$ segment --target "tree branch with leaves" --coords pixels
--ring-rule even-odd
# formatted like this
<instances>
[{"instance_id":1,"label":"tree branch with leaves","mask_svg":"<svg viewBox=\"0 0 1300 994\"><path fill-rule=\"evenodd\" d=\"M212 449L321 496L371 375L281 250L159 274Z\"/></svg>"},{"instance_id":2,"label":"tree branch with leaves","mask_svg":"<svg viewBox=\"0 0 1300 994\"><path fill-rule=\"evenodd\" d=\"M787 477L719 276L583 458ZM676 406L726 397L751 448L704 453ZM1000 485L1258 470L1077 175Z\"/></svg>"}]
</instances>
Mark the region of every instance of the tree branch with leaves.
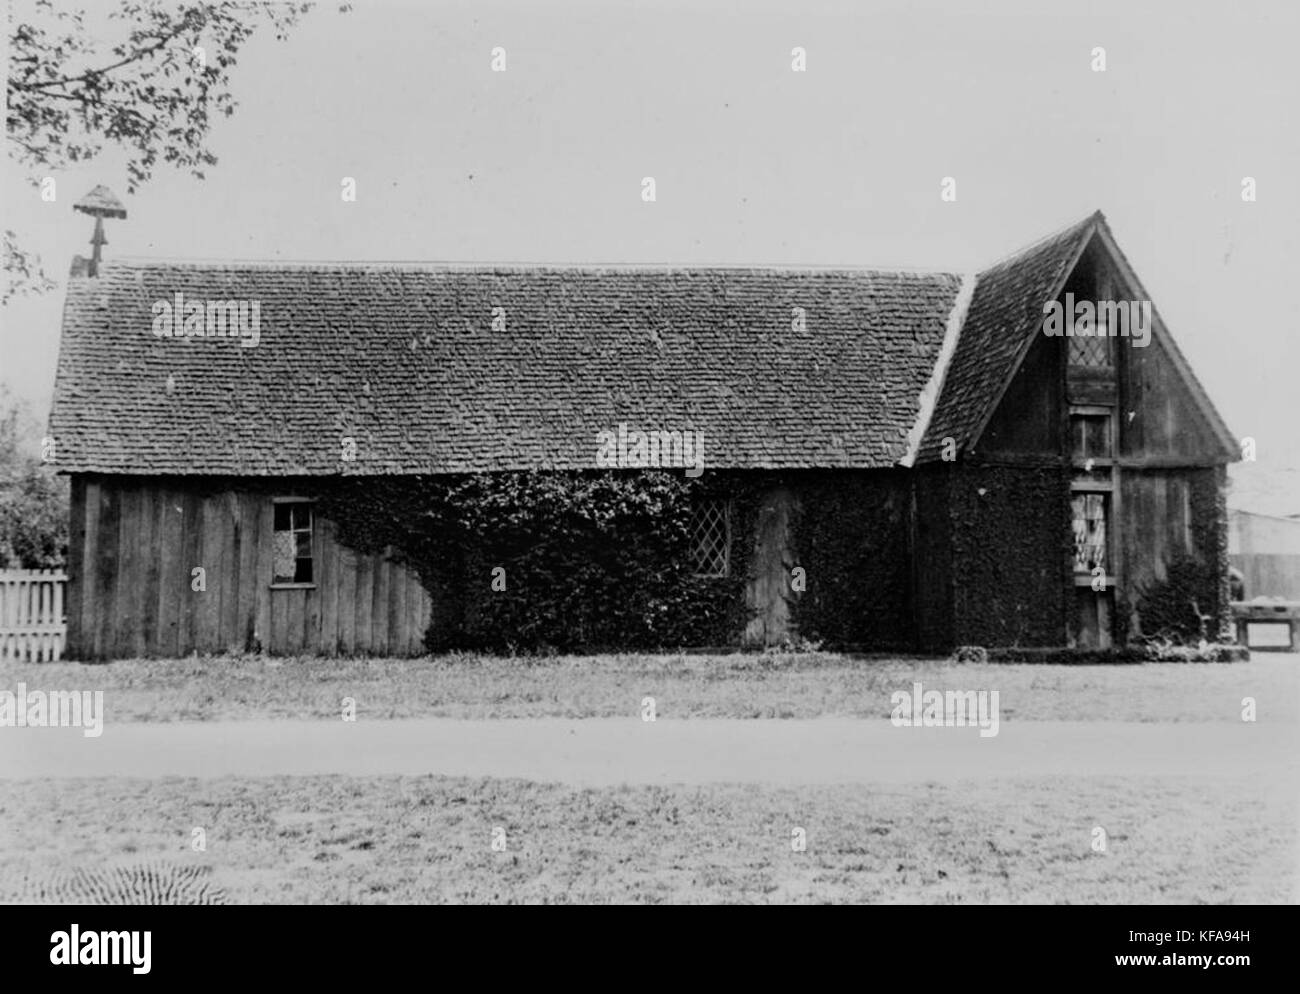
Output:
<instances>
[{"instance_id":1,"label":"tree branch with leaves","mask_svg":"<svg viewBox=\"0 0 1300 994\"><path fill-rule=\"evenodd\" d=\"M127 193L137 192L161 161L203 178L205 169L218 163L207 142L214 119L233 115L238 105L230 90L231 74L246 43L258 30L270 29L280 41L315 4L220 1L179 3L162 0L122 0L107 18L117 37L106 41L88 27L86 10L58 7L50 0L34 0L22 11L11 9L7 121L10 157L21 166L34 186L48 173L93 159L111 144L127 152ZM37 258L23 251L14 232L5 232L6 300L15 293L39 292L49 284Z\"/></svg>"}]
</instances>

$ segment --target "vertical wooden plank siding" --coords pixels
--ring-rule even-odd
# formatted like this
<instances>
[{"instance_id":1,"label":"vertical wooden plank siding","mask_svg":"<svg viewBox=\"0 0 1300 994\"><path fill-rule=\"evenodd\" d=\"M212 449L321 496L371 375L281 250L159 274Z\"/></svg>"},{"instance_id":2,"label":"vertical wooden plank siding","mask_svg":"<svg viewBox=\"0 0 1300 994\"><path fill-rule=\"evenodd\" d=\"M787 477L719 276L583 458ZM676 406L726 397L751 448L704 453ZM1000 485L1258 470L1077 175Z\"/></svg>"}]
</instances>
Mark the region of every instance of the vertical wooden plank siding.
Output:
<instances>
[{"instance_id":1,"label":"vertical wooden plank siding","mask_svg":"<svg viewBox=\"0 0 1300 994\"><path fill-rule=\"evenodd\" d=\"M273 611L279 611L283 618L283 635L279 651L290 655L302 653L304 647L304 640L306 609L306 601L310 591L304 589L272 590Z\"/></svg>"},{"instance_id":2,"label":"vertical wooden plank siding","mask_svg":"<svg viewBox=\"0 0 1300 994\"><path fill-rule=\"evenodd\" d=\"M132 480L117 488L119 507L119 522L117 548L112 551L114 558L115 594L111 606L111 627L105 652L111 658L125 658L134 654L135 633L139 628L136 607L140 557L135 530L140 511L140 488Z\"/></svg>"},{"instance_id":3,"label":"vertical wooden plank siding","mask_svg":"<svg viewBox=\"0 0 1300 994\"><path fill-rule=\"evenodd\" d=\"M318 559L316 565L319 571L320 614L316 645L316 651L328 656L337 655L338 629L337 604L338 584L338 553L335 547L335 528L333 522L326 519L316 519L320 534L318 545Z\"/></svg>"},{"instance_id":4,"label":"vertical wooden plank siding","mask_svg":"<svg viewBox=\"0 0 1300 994\"><path fill-rule=\"evenodd\" d=\"M351 607L355 614L356 640L356 652L362 654L370 652L372 631L371 614L373 595L374 556L358 554L356 576L356 595Z\"/></svg>"},{"instance_id":5,"label":"vertical wooden plank siding","mask_svg":"<svg viewBox=\"0 0 1300 994\"><path fill-rule=\"evenodd\" d=\"M158 495L159 509L158 530L159 562L157 655L171 658L180 654L182 589L188 589L188 583L183 586L181 556L184 527L184 512L183 497L180 491L166 486L160 487Z\"/></svg>"},{"instance_id":6,"label":"vertical wooden plank siding","mask_svg":"<svg viewBox=\"0 0 1300 994\"><path fill-rule=\"evenodd\" d=\"M228 531L226 537L225 555L218 632L218 651L233 652L243 651L242 627L240 623L239 611L241 590L244 580L242 573L242 548L244 537L243 503L238 492L232 490L223 495L227 511Z\"/></svg>"},{"instance_id":7,"label":"vertical wooden plank siding","mask_svg":"<svg viewBox=\"0 0 1300 994\"><path fill-rule=\"evenodd\" d=\"M1183 556L1197 556L1201 552L1190 545L1189 470L1124 470L1121 475L1121 502L1117 508L1123 552L1124 582L1127 589L1135 591L1166 578L1168 566Z\"/></svg>"},{"instance_id":8,"label":"vertical wooden plank siding","mask_svg":"<svg viewBox=\"0 0 1300 994\"><path fill-rule=\"evenodd\" d=\"M320 653L321 635L322 596L324 590L319 572L321 568L320 546L319 539L316 539L316 549L314 553L313 574L316 581L316 588L303 591L305 612L302 650L313 653Z\"/></svg>"},{"instance_id":9,"label":"vertical wooden plank siding","mask_svg":"<svg viewBox=\"0 0 1300 994\"><path fill-rule=\"evenodd\" d=\"M408 617L411 618L406 651L409 656L423 653L423 640L425 628L425 616L427 604L422 583L417 573L411 570L408 577L407 595Z\"/></svg>"},{"instance_id":10,"label":"vertical wooden plank siding","mask_svg":"<svg viewBox=\"0 0 1300 994\"><path fill-rule=\"evenodd\" d=\"M223 647L220 635L221 600L223 589L228 582L227 574L226 543L229 539L231 524L227 502L223 493L202 494L202 524L199 556L190 568L203 567L205 590L192 592L196 609L194 615L196 624L194 646L201 653L219 652Z\"/></svg>"},{"instance_id":11,"label":"vertical wooden plank siding","mask_svg":"<svg viewBox=\"0 0 1300 994\"><path fill-rule=\"evenodd\" d=\"M285 596L287 592L282 590L270 589L270 614L269 637L266 650L272 655L281 655L287 653L288 635L287 628L289 613L289 604Z\"/></svg>"},{"instance_id":12,"label":"vertical wooden plank siding","mask_svg":"<svg viewBox=\"0 0 1300 994\"><path fill-rule=\"evenodd\" d=\"M390 564L387 548L373 557L374 580L371 604L371 637L368 650L379 655L387 654L389 641L389 618Z\"/></svg>"},{"instance_id":13,"label":"vertical wooden plank siding","mask_svg":"<svg viewBox=\"0 0 1300 994\"><path fill-rule=\"evenodd\" d=\"M405 616L407 569L401 564L389 559L389 594L385 608L388 637L387 650L390 655L405 655L406 633L406 620Z\"/></svg>"},{"instance_id":14,"label":"vertical wooden plank siding","mask_svg":"<svg viewBox=\"0 0 1300 994\"><path fill-rule=\"evenodd\" d=\"M330 568L332 581L328 604L331 619L328 624L329 640L329 652L334 655L340 655L344 653L343 645L344 581L348 559L347 551L337 541L337 528L331 521L329 534L330 542L329 546Z\"/></svg>"},{"instance_id":15,"label":"vertical wooden plank siding","mask_svg":"<svg viewBox=\"0 0 1300 994\"><path fill-rule=\"evenodd\" d=\"M184 481L75 476L71 485L68 623L69 652L89 659L252 651L286 653L419 655L434 606L415 572L394 559L394 549L363 554L338 544L336 523L317 517L314 549L314 588L272 589L273 503L266 494L227 489L216 492ZM205 590L193 590L193 568L204 568Z\"/></svg>"},{"instance_id":16,"label":"vertical wooden plank siding","mask_svg":"<svg viewBox=\"0 0 1300 994\"><path fill-rule=\"evenodd\" d=\"M407 590L409 576L405 566L397 563L390 563L390 592L387 605L388 623L388 652L393 655L405 655L408 650Z\"/></svg>"},{"instance_id":17,"label":"vertical wooden plank siding","mask_svg":"<svg viewBox=\"0 0 1300 994\"><path fill-rule=\"evenodd\" d=\"M204 496L193 490L186 490L183 495L183 529L181 567L181 581L182 603L180 633L180 655L187 655L199 649L201 626L200 614L207 593L193 590L193 568L202 565L204 524L207 500Z\"/></svg>"},{"instance_id":18,"label":"vertical wooden plank siding","mask_svg":"<svg viewBox=\"0 0 1300 994\"><path fill-rule=\"evenodd\" d=\"M414 655L423 654L425 650L424 640L426 631L432 619L432 602L418 573L413 572L411 578L411 589L415 602L415 609L413 613L416 620L409 651Z\"/></svg>"},{"instance_id":19,"label":"vertical wooden plank siding","mask_svg":"<svg viewBox=\"0 0 1300 994\"><path fill-rule=\"evenodd\" d=\"M136 644L138 654L144 656L158 656L158 608L161 559L164 554L158 537L161 525L160 494L158 486L150 484L141 487L140 517L138 521L139 543L143 564L138 574L138 611L140 622Z\"/></svg>"},{"instance_id":20,"label":"vertical wooden plank siding","mask_svg":"<svg viewBox=\"0 0 1300 994\"><path fill-rule=\"evenodd\" d=\"M71 658L81 658L85 652L82 608L84 597L84 575L83 556L85 548L86 522L86 478L75 474L71 479L70 494L69 549L68 564L68 598L66 607L67 625L67 647Z\"/></svg>"},{"instance_id":21,"label":"vertical wooden plank siding","mask_svg":"<svg viewBox=\"0 0 1300 994\"><path fill-rule=\"evenodd\" d=\"M320 520L313 505L311 545L313 588L302 591L304 612L300 652L319 653L321 623L322 565L321 557L324 546Z\"/></svg>"},{"instance_id":22,"label":"vertical wooden plank siding","mask_svg":"<svg viewBox=\"0 0 1300 994\"><path fill-rule=\"evenodd\" d=\"M401 570L403 578L403 595L399 608L399 616L401 620L401 634L400 645L394 650L402 655L412 655L415 651L414 631L418 624L417 614L419 607L415 588L419 587L419 582L412 569L404 566Z\"/></svg>"},{"instance_id":23,"label":"vertical wooden plank siding","mask_svg":"<svg viewBox=\"0 0 1300 994\"><path fill-rule=\"evenodd\" d=\"M430 613L431 603L418 573L413 571L411 575L411 583L410 590L414 600L414 608L412 614L415 620L411 638L409 652L414 655L423 654L424 650L424 635L430 619Z\"/></svg>"},{"instance_id":24,"label":"vertical wooden plank siding","mask_svg":"<svg viewBox=\"0 0 1300 994\"><path fill-rule=\"evenodd\" d=\"M746 587L746 601L752 613L744 633L744 641L751 645L774 644L788 636L792 629L790 602L793 594L790 590L789 572L785 565L790 558L789 522L794 496L787 488L779 488L763 496L754 538L753 576Z\"/></svg>"},{"instance_id":25,"label":"vertical wooden plank siding","mask_svg":"<svg viewBox=\"0 0 1300 994\"><path fill-rule=\"evenodd\" d=\"M100 602L96 610L93 656L97 659L107 658L111 654L113 646L118 578L118 548L120 525L120 489L115 485L105 485L99 489L98 547L95 567L97 596Z\"/></svg>"},{"instance_id":26,"label":"vertical wooden plank siding","mask_svg":"<svg viewBox=\"0 0 1300 994\"><path fill-rule=\"evenodd\" d=\"M404 566L397 562L390 556L388 560L388 595L383 606L387 636L386 653L395 656L404 654L405 627L406 571Z\"/></svg>"},{"instance_id":27,"label":"vertical wooden plank siding","mask_svg":"<svg viewBox=\"0 0 1300 994\"><path fill-rule=\"evenodd\" d=\"M82 561L81 636L80 656L90 659L94 658L96 625L100 611L97 564L101 485L96 477L89 477L86 483L84 495L85 505L85 553Z\"/></svg>"},{"instance_id":28,"label":"vertical wooden plank siding","mask_svg":"<svg viewBox=\"0 0 1300 994\"><path fill-rule=\"evenodd\" d=\"M354 655L357 650L356 615L355 606L358 563L358 556L354 549L338 547L338 571L339 577L337 585L338 637L339 653L345 655Z\"/></svg>"},{"instance_id":29,"label":"vertical wooden plank siding","mask_svg":"<svg viewBox=\"0 0 1300 994\"><path fill-rule=\"evenodd\" d=\"M260 515L257 497L241 492L238 496L240 517L239 576L235 628L231 636L232 642L242 651L252 651L255 645L257 594L257 587L260 579L257 571Z\"/></svg>"},{"instance_id":30,"label":"vertical wooden plank siding","mask_svg":"<svg viewBox=\"0 0 1300 994\"><path fill-rule=\"evenodd\" d=\"M256 641L261 651L271 651L273 626L270 583L272 574L273 526L273 509L270 501L253 496L258 524L258 536L255 578L256 628Z\"/></svg>"}]
</instances>

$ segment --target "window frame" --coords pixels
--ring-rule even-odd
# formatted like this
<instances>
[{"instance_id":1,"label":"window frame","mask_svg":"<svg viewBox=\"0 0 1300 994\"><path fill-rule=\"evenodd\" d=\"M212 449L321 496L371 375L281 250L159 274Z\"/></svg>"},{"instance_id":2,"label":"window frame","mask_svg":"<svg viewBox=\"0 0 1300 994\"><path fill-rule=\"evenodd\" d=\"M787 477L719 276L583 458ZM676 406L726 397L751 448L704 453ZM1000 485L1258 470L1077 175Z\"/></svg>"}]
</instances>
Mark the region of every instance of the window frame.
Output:
<instances>
[{"instance_id":1,"label":"window frame","mask_svg":"<svg viewBox=\"0 0 1300 994\"><path fill-rule=\"evenodd\" d=\"M1071 336L1067 338L1066 359L1066 365L1071 370L1084 370L1115 373L1116 369L1116 351L1112 343L1112 338L1107 327L1107 335ZM1093 341L1100 341L1105 342L1103 348L1106 361L1102 363L1077 362L1072 360L1073 343L1077 340L1084 340Z\"/></svg>"},{"instance_id":2,"label":"window frame","mask_svg":"<svg viewBox=\"0 0 1300 994\"><path fill-rule=\"evenodd\" d=\"M1114 538L1113 528L1114 506L1112 490L1089 487L1072 488L1071 499L1078 497L1096 496L1101 498L1103 507L1104 539L1102 545L1102 567L1107 589L1115 585L1113 572ZM1092 571L1095 567L1078 568L1077 561L1072 561L1075 586L1090 586L1094 578ZM1075 519L1071 509L1071 528Z\"/></svg>"},{"instance_id":3,"label":"window frame","mask_svg":"<svg viewBox=\"0 0 1300 994\"><path fill-rule=\"evenodd\" d=\"M280 590L303 589L313 589L318 586L316 568L319 557L315 509L316 499L312 497L296 496L278 496L271 499L272 511L272 543L270 588ZM278 532L274 521L276 508L284 505L306 505L309 513L309 522L307 533L309 537L312 581L280 581L275 578L275 564L274 537ZM289 532L301 535L302 529L293 529L291 517ZM295 556L295 560L302 558Z\"/></svg>"},{"instance_id":4,"label":"window frame","mask_svg":"<svg viewBox=\"0 0 1300 994\"><path fill-rule=\"evenodd\" d=\"M1114 407L1099 405L1072 405L1068 409L1068 461L1075 473L1071 480L1070 496L1098 495L1103 499L1105 536L1102 567L1107 591L1119 587L1117 526L1119 502L1118 469L1118 426ZM1076 418L1103 418L1110 456L1076 456L1074 445ZM1094 579L1091 570L1080 571L1071 559L1074 586L1090 586ZM1071 529L1075 519L1071 511Z\"/></svg>"},{"instance_id":5,"label":"window frame","mask_svg":"<svg viewBox=\"0 0 1300 994\"><path fill-rule=\"evenodd\" d=\"M731 577L731 549L733 541L733 502L731 498L708 498L697 502L692 511L691 550L694 568L692 576L703 579L725 579ZM705 506L721 505L723 526L722 572L703 572L700 568L698 552L699 545L696 533L697 518L704 513Z\"/></svg>"},{"instance_id":6,"label":"window frame","mask_svg":"<svg viewBox=\"0 0 1300 994\"><path fill-rule=\"evenodd\" d=\"M1074 405L1070 408L1068 416L1070 431L1069 441L1071 465L1077 469L1086 469L1089 462L1095 467L1110 468L1116 463L1117 442L1113 412L1109 407ZM1106 435L1106 448L1109 454L1102 456L1090 456L1085 454L1082 458L1076 456L1074 445L1076 419L1095 419L1103 421ZM1083 440L1087 441L1087 433L1085 428Z\"/></svg>"}]
</instances>

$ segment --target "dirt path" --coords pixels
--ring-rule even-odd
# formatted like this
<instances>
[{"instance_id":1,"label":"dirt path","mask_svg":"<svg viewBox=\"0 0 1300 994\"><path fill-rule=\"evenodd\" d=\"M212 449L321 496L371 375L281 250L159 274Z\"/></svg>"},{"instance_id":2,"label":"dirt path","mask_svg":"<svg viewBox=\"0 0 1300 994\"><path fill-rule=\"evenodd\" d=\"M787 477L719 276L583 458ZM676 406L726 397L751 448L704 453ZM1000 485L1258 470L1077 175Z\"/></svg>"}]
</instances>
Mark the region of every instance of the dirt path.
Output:
<instances>
[{"instance_id":1,"label":"dirt path","mask_svg":"<svg viewBox=\"0 0 1300 994\"><path fill-rule=\"evenodd\" d=\"M840 719L796 720L641 720L620 718L469 721L430 719L379 721L271 721L108 725L100 738L86 738L79 729L0 729L0 778L217 776L430 774L521 778L581 785L735 782L795 784L939 781L1049 775L1276 775L1279 783L1294 783L1300 770L1300 729L1293 725L1230 723L1019 722L1003 724L997 737L981 738L975 728L895 728L887 721Z\"/></svg>"}]
</instances>

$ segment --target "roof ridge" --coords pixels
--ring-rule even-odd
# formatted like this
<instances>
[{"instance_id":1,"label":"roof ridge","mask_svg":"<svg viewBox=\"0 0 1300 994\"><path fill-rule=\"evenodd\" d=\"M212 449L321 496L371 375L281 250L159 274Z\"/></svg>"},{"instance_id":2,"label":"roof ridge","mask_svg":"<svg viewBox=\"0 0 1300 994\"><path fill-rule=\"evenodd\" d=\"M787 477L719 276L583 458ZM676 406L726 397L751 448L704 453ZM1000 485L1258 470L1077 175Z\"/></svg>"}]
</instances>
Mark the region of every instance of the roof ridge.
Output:
<instances>
[{"instance_id":1,"label":"roof ridge","mask_svg":"<svg viewBox=\"0 0 1300 994\"><path fill-rule=\"evenodd\" d=\"M916 267L839 264L755 263L659 263L480 261L427 260L306 260L153 257L145 256L119 256L100 265L101 272L115 268L127 269L154 266L203 269L212 268L270 269L277 268L330 269L403 268L418 271L464 270L469 271L513 271L600 272L604 271L653 272L708 272L717 271L786 273L795 272L858 274L867 273L962 278L962 271Z\"/></svg>"},{"instance_id":2,"label":"roof ridge","mask_svg":"<svg viewBox=\"0 0 1300 994\"><path fill-rule=\"evenodd\" d=\"M1105 222L1104 213L1099 209L1085 217L1063 226L1033 241L998 258L980 271L985 272L1018 259L1087 225L1096 221Z\"/></svg>"},{"instance_id":3,"label":"roof ridge","mask_svg":"<svg viewBox=\"0 0 1300 994\"><path fill-rule=\"evenodd\" d=\"M331 269L403 268L426 271L451 270L484 271L620 271L679 272L702 271L846 273L871 273L950 277L960 281L968 272L963 268L950 269L915 266L842 263L722 263L636 262L493 260L489 261L398 259L385 260L329 259L240 259L204 257L186 258L122 255L101 263L101 272L115 267L166 266L196 268L220 267L225 268L266 269L274 268ZM977 271L986 272L1022 257L1059 238L1094 221L1106 221L1099 208L1085 217L1060 227L1030 243L998 257Z\"/></svg>"}]
</instances>

